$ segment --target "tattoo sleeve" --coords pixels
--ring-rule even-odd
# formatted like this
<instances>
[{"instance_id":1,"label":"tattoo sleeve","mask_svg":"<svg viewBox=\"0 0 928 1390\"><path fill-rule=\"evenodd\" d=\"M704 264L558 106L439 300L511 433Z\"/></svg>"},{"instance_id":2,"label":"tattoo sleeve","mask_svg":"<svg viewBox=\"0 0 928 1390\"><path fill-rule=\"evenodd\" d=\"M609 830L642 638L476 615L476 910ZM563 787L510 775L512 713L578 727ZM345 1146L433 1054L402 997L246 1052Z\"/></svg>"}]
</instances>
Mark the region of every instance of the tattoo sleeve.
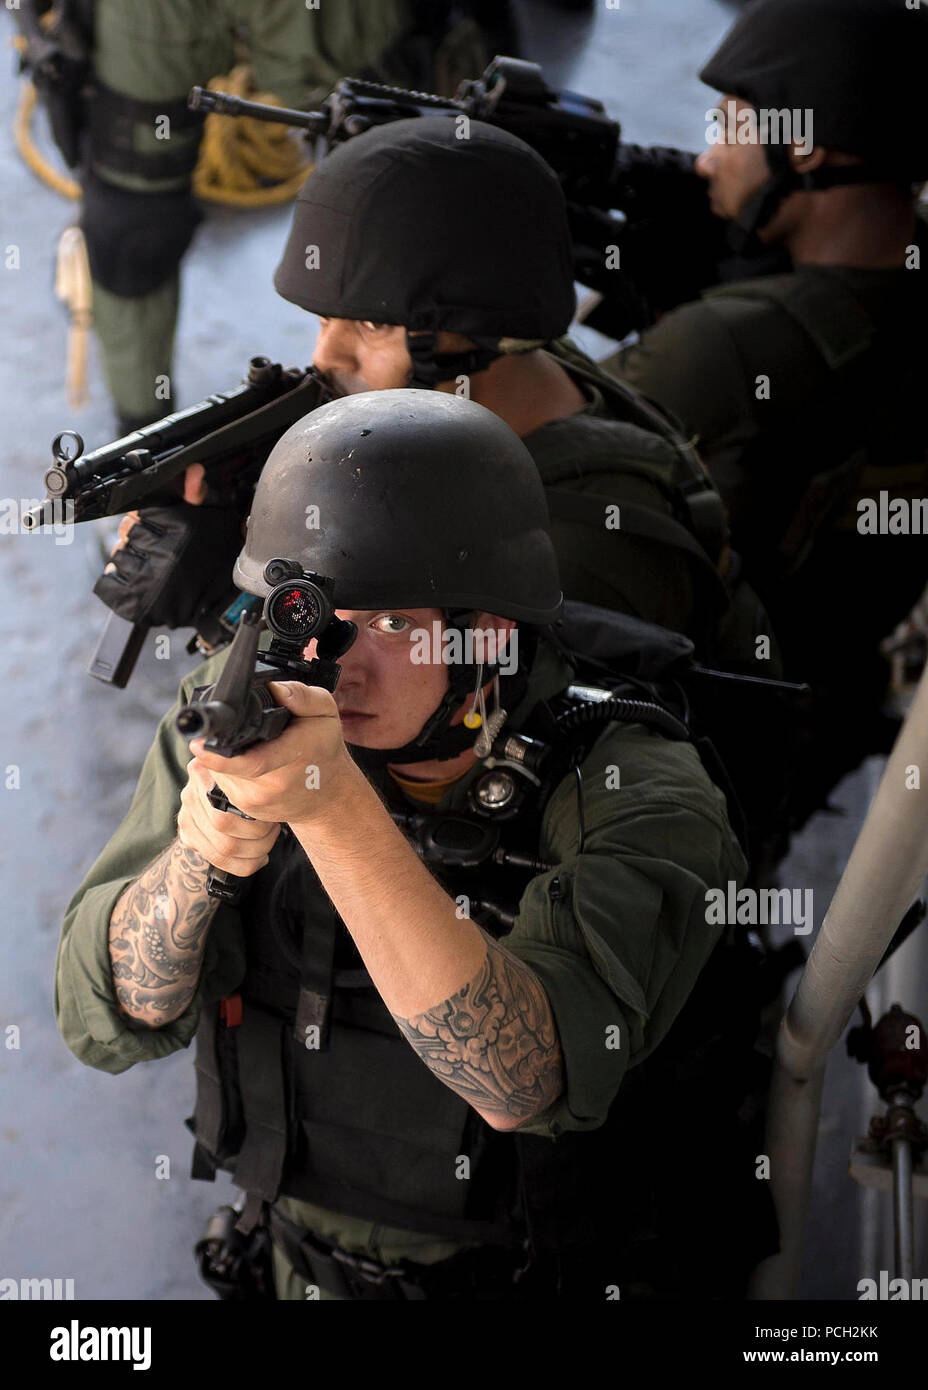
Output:
<instances>
[{"instance_id":1,"label":"tattoo sleeve","mask_svg":"<svg viewBox=\"0 0 928 1390\"><path fill-rule=\"evenodd\" d=\"M120 1013L139 1025L157 1029L179 1017L188 1006L197 986L208 927L219 901L207 896L206 881L209 865L203 856L175 841L144 870L140 877L128 885L114 907L110 920L109 947L113 977Z\"/></svg>"},{"instance_id":2,"label":"tattoo sleeve","mask_svg":"<svg viewBox=\"0 0 928 1390\"><path fill-rule=\"evenodd\" d=\"M431 1071L489 1121L503 1121L499 1128L511 1128L541 1113L555 1101L563 1088L563 1061L550 1005L541 983L529 967L484 932L489 950L477 975L456 994L426 1012L407 1019L392 1015L404 1036Z\"/></svg>"}]
</instances>

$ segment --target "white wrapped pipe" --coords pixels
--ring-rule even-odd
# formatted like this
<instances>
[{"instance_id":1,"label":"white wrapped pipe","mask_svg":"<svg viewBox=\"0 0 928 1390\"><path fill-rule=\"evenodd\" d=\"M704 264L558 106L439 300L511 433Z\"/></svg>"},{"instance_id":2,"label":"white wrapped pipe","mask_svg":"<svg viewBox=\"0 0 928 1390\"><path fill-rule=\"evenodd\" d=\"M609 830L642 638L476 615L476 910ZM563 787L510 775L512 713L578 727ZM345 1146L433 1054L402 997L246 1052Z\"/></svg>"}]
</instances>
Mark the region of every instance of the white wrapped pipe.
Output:
<instances>
[{"instance_id":1,"label":"white wrapped pipe","mask_svg":"<svg viewBox=\"0 0 928 1390\"><path fill-rule=\"evenodd\" d=\"M928 874L928 670L922 676L917 692L779 1031L768 1111L765 1150L770 1159L770 1179L781 1231L781 1252L762 1262L753 1274L749 1296L756 1299L794 1299L799 1280L806 1214L809 1201L823 1079L828 1054L840 1037L903 916Z\"/></svg>"}]
</instances>

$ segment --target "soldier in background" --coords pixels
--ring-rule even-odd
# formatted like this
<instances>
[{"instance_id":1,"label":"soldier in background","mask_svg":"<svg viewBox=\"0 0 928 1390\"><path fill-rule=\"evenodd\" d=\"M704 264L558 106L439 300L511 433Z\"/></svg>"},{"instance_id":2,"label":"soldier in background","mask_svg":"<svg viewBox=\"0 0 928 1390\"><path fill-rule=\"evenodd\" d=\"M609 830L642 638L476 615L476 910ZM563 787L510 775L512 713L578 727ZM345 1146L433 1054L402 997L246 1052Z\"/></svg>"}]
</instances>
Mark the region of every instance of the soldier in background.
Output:
<instances>
[{"instance_id":1,"label":"soldier in background","mask_svg":"<svg viewBox=\"0 0 928 1390\"><path fill-rule=\"evenodd\" d=\"M789 677L811 681L816 692L809 733L812 749L793 797L798 824L823 803L830 789L868 753L887 750L897 726L881 713L890 668L877 645L912 608L927 580L924 540L897 526L895 534L866 534L859 524L883 492L901 501L900 515L928 484L923 382L928 365L926 297L912 184L928 178L928 122L922 93L928 62L928 12L880 0L760 0L746 10L700 75L722 93L715 121L718 138L696 163L708 183L713 211L731 220L738 249L785 249L792 261L787 272L722 285L669 313L605 365L674 414L699 450L728 506L733 542L744 558L745 572L771 614ZM783 112L802 125L785 143L762 143L764 112Z\"/></svg>"},{"instance_id":2,"label":"soldier in background","mask_svg":"<svg viewBox=\"0 0 928 1390\"><path fill-rule=\"evenodd\" d=\"M294 0L64 0L58 22L73 63L70 96L49 91L55 132L70 163L80 163L83 194L81 225L86 237L93 284L93 314L105 375L123 433L166 415L173 408L172 355L180 289L179 265L202 215L190 189L203 131L203 114L187 109L188 91L233 68L244 41L255 83L287 106L310 110L319 104L343 74L451 93L460 79L480 72L499 47L514 46L506 4L490 6L483 0L346 0L312 6Z\"/></svg>"}]
</instances>

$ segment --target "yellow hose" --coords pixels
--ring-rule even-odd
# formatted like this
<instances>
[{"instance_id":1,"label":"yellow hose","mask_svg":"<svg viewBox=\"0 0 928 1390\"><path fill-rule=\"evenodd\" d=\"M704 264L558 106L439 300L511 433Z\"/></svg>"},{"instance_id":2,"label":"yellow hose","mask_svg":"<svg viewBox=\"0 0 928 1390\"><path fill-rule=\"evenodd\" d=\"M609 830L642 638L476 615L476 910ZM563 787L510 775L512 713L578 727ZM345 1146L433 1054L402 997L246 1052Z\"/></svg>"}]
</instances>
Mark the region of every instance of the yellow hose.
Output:
<instances>
[{"instance_id":1,"label":"yellow hose","mask_svg":"<svg viewBox=\"0 0 928 1390\"><path fill-rule=\"evenodd\" d=\"M35 87L29 79L22 82L14 120L14 138L17 149L26 164L43 182L66 198L77 201L81 195L81 189L77 181L57 171L38 151L31 137L31 121L37 99Z\"/></svg>"}]
</instances>

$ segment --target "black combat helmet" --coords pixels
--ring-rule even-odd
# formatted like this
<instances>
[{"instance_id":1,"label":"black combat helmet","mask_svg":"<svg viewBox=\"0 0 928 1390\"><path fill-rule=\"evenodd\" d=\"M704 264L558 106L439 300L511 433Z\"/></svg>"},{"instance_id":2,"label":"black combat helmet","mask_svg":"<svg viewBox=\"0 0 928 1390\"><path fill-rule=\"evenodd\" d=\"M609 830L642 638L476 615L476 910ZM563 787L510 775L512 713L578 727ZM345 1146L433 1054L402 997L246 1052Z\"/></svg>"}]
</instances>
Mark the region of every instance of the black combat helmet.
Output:
<instances>
[{"instance_id":1,"label":"black combat helmet","mask_svg":"<svg viewBox=\"0 0 928 1390\"><path fill-rule=\"evenodd\" d=\"M483 610L541 626L557 619L561 592L543 485L531 455L510 427L490 410L453 395L404 389L369 392L341 398L312 411L284 434L271 451L255 490L244 547L235 564L234 583L260 597L271 591L262 573L269 560L283 555L333 579L339 608L436 607Z\"/></svg>"},{"instance_id":2,"label":"black combat helmet","mask_svg":"<svg viewBox=\"0 0 928 1390\"><path fill-rule=\"evenodd\" d=\"M800 176L791 169L787 143L764 145L773 176L750 201L736 221L748 237L770 220L783 198L796 189L816 190L849 183L892 181L907 183L928 179L928 110L923 93L928 67L928 10L910 8L901 0L755 0L744 11L700 74L701 80L721 92L740 97L758 109L800 111L814 145L860 157L862 165L827 166Z\"/></svg>"},{"instance_id":3,"label":"black combat helmet","mask_svg":"<svg viewBox=\"0 0 928 1390\"><path fill-rule=\"evenodd\" d=\"M574 311L573 258L564 197L555 173L532 148L512 134L473 119L443 115L402 120L371 129L336 148L309 177L299 192L289 239L273 282L281 296L321 316L401 325L417 335L407 339L414 362L413 385L426 385L485 368L502 351L549 342L566 331ZM479 345L476 352L435 356L433 335L441 329L466 335Z\"/></svg>"},{"instance_id":4,"label":"black combat helmet","mask_svg":"<svg viewBox=\"0 0 928 1390\"><path fill-rule=\"evenodd\" d=\"M490 410L459 397L430 391L402 389L355 394L319 407L290 428L272 449L255 490L244 546L234 567L234 582L244 591L263 597L271 591L263 572L270 559L284 557L333 580L338 609L440 608L460 627L463 613L482 611L541 628L560 615L562 597L544 490L532 457L514 432ZM463 728L447 729L450 718L465 696L496 673L492 663L459 663L449 668L450 694L414 743L401 750L379 750L367 758L372 763L451 757L474 743L474 734ZM502 704L511 710L525 686L524 670L499 680L511 682ZM532 645L522 640L520 656Z\"/></svg>"}]
</instances>

